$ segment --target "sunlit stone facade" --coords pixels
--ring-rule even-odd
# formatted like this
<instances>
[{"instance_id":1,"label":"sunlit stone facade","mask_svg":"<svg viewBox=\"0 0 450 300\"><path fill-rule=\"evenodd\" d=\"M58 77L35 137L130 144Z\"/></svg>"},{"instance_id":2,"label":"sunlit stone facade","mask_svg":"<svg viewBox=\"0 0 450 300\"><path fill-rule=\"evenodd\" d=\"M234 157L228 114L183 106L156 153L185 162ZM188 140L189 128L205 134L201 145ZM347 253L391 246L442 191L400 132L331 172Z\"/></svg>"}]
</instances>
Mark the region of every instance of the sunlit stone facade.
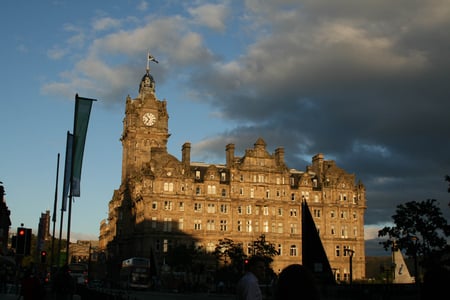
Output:
<instances>
[{"instance_id":1,"label":"sunlit stone facade","mask_svg":"<svg viewBox=\"0 0 450 300\"><path fill-rule=\"evenodd\" d=\"M170 247L182 243L200 246L207 251L213 251L219 239L228 238L243 244L245 250L264 233L266 241L274 244L279 253L274 259L272 267L277 272L290 263L302 263L302 200L307 202L334 273L337 280L349 280L350 253L352 252L353 280L365 277L364 214L366 207L365 188L363 184L356 181L355 176L338 167L334 161L324 159L323 153L312 156L312 163L302 171L286 165L283 148L278 148L270 153L263 138L257 138L252 148L246 150L242 156L235 156L235 144L224 145L224 164L195 163L191 161L191 143L182 144L181 161L167 152L168 132L168 114L165 100L158 100L155 96L154 81L148 70L140 82L138 95L134 100L127 96L122 137L123 152L121 186L114 193L109 205L108 219L100 223L100 246L109 256L118 260L133 256L154 256L157 264L162 265L165 251Z\"/></svg>"}]
</instances>

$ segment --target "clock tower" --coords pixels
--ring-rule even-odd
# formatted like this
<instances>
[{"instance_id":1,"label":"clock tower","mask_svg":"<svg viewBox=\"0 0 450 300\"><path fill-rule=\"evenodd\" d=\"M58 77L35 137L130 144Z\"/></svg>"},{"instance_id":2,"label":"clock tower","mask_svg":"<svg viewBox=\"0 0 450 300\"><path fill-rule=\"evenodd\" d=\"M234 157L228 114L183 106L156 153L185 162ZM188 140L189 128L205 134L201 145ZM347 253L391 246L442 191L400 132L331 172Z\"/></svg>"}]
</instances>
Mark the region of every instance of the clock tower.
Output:
<instances>
[{"instance_id":1,"label":"clock tower","mask_svg":"<svg viewBox=\"0 0 450 300\"><path fill-rule=\"evenodd\" d=\"M142 78L139 87L139 93L137 98L133 99L128 95L126 101L125 116L123 122L123 131L121 139L123 149L122 168L122 182L128 178L141 173L146 167L147 169L152 158L151 152L156 150L160 151L167 152L167 143L170 135L168 132L168 115L166 105L166 100L158 100L155 95L155 82L150 72L149 63L150 59L148 59L146 72Z\"/></svg>"}]
</instances>

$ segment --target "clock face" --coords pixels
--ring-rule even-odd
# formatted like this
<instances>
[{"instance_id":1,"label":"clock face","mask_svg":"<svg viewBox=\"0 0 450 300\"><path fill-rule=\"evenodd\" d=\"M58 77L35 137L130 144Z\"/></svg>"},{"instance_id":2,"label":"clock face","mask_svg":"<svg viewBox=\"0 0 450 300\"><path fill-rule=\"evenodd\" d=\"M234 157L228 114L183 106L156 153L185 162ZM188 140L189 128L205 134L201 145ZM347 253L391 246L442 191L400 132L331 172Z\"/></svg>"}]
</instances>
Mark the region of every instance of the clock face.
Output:
<instances>
[{"instance_id":1,"label":"clock face","mask_svg":"<svg viewBox=\"0 0 450 300\"><path fill-rule=\"evenodd\" d=\"M156 117L151 113L145 113L143 116L143 121L146 126L150 126L154 125L155 121L156 121Z\"/></svg>"}]
</instances>

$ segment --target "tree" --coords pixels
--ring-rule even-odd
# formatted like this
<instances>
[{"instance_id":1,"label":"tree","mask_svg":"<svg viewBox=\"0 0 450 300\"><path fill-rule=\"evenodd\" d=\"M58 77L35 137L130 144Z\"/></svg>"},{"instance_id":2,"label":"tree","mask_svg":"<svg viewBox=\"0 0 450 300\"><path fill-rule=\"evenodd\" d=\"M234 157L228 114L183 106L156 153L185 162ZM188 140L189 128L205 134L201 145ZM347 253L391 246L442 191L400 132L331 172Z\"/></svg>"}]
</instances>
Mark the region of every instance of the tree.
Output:
<instances>
[{"instance_id":1,"label":"tree","mask_svg":"<svg viewBox=\"0 0 450 300\"><path fill-rule=\"evenodd\" d=\"M239 270L241 270L243 262L246 257L244 253L243 246L241 243L235 243L232 239L224 238L225 239L220 239L218 244L217 244L215 249L214 254L218 260L223 262L225 265L229 264Z\"/></svg>"},{"instance_id":2,"label":"tree","mask_svg":"<svg viewBox=\"0 0 450 300\"><path fill-rule=\"evenodd\" d=\"M272 257L278 255L278 251L275 248L274 244L270 243L271 242L266 241L265 236L263 233L257 240L253 242L252 249L253 254L256 255L262 256L266 258L266 263L269 264L273 261Z\"/></svg>"},{"instance_id":3,"label":"tree","mask_svg":"<svg viewBox=\"0 0 450 300\"><path fill-rule=\"evenodd\" d=\"M396 214L392 216L395 226L393 227L385 227L378 232L378 237L388 236L387 240L381 243L386 251L394 246L401 250L406 250L406 255L411 257L416 256L421 256L424 264L431 263L426 259L430 259L434 253L442 252L447 246L447 239L450 235L450 228L439 207L436 203L436 199L428 199L421 202L412 201L397 206Z\"/></svg>"}]
</instances>

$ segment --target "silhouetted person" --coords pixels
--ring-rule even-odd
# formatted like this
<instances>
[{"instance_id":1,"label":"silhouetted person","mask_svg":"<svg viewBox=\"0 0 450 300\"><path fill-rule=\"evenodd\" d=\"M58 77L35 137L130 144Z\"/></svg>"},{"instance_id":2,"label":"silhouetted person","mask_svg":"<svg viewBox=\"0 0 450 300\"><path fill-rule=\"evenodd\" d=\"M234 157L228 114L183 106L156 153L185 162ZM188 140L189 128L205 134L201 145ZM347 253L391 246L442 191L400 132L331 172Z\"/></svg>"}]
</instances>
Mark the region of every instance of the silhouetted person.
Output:
<instances>
[{"instance_id":1,"label":"silhouetted person","mask_svg":"<svg viewBox=\"0 0 450 300\"><path fill-rule=\"evenodd\" d=\"M241 278L237 284L236 291L238 300L262 300L262 294L261 290L259 286L259 280L262 280L264 278L265 266L265 261L263 257L258 256L254 256L249 259L246 272Z\"/></svg>"},{"instance_id":2,"label":"silhouetted person","mask_svg":"<svg viewBox=\"0 0 450 300\"><path fill-rule=\"evenodd\" d=\"M275 300L299 300L301 299L316 300L320 299L320 295L319 290L317 284L313 275L307 268L302 265L298 264L291 264L283 269L279 275L277 281L275 285Z\"/></svg>"},{"instance_id":3,"label":"silhouetted person","mask_svg":"<svg viewBox=\"0 0 450 300\"><path fill-rule=\"evenodd\" d=\"M70 275L68 265L66 264L59 269L56 273L54 278L52 288L53 286L54 299L59 300L71 299L75 291L75 283L74 278Z\"/></svg>"},{"instance_id":4,"label":"silhouetted person","mask_svg":"<svg viewBox=\"0 0 450 300\"><path fill-rule=\"evenodd\" d=\"M23 300L40 300L44 298L44 294L43 292L44 290L39 279L35 276L33 274L31 270L26 270L23 278L21 281L21 285L20 296L21 294Z\"/></svg>"}]
</instances>

